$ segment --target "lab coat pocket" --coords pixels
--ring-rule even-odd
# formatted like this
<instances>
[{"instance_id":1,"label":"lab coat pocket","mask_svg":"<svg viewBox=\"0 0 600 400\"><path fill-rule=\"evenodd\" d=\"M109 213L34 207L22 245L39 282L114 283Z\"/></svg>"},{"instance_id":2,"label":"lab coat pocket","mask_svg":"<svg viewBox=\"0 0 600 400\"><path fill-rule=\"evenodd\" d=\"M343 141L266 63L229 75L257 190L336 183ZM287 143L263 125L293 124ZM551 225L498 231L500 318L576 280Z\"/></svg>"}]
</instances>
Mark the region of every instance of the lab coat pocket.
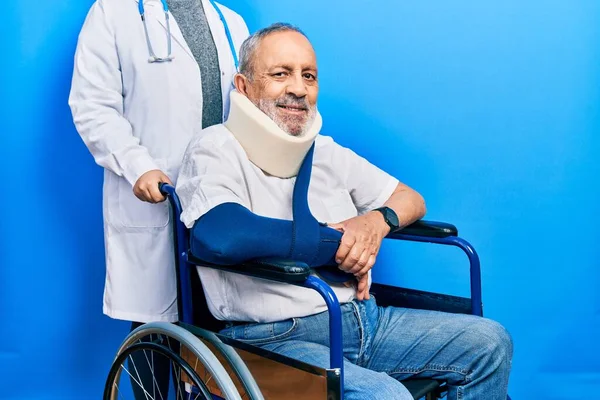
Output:
<instances>
[{"instance_id":1,"label":"lab coat pocket","mask_svg":"<svg viewBox=\"0 0 600 400\"><path fill-rule=\"evenodd\" d=\"M329 217L329 221L322 221L320 222L336 223L341 222L350 218L357 216L357 210L348 191L344 189L340 190L339 189L330 195L322 199L323 204Z\"/></svg>"},{"instance_id":2,"label":"lab coat pocket","mask_svg":"<svg viewBox=\"0 0 600 400\"><path fill-rule=\"evenodd\" d=\"M125 178L118 178L118 209L116 213L117 218L113 225L124 228L158 228L165 227L169 222L170 216L169 214L168 201L156 204L145 202L137 198L133 192L133 188ZM156 160L161 170L166 172L165 167L166 163L162 160Z\"/></svg>"}]
</instances>

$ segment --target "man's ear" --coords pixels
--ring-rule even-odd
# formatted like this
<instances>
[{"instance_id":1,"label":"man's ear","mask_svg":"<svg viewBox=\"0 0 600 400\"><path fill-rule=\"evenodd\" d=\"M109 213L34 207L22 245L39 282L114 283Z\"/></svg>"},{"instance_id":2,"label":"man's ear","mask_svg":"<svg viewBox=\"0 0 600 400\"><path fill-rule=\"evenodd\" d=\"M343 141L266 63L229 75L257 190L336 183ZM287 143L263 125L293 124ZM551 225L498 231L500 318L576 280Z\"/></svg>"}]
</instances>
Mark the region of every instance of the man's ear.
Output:
<instances>
[{"instance_id":1,"label":"man's ear","mask_svg":"<svg viewBox=\"0 0 600 400\"><path fill-rule=\"evenodd\" d=\"M247 97L248 97L248 78L242 74L238 73L234 76L233 82L236 89L239 93Z\"/></svg>"}]
</instances>

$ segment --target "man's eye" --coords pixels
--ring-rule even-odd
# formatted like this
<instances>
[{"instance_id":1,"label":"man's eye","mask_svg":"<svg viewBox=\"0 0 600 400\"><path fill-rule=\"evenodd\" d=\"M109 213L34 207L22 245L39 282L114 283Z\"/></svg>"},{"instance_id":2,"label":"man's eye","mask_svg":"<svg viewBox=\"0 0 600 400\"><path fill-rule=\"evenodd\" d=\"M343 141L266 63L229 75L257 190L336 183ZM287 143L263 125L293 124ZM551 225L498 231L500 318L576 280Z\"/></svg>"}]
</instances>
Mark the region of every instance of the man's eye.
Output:
<instances>
[{"instance_id":1,"label":"man's eye","mask_svg":"<svg viewBox=\"0 0 600 400\"><path fill-rule=\"evenodd\" d=\"M285 72L275 72L277 73L273 73L272 76L275 77L281 77L285 76Z\"/></svg>"},{"instance_id":2,"label":"man's eye","mask_svg":"<svg viewBox=\"0 0 600 400\"><path fill-rule=\"evenodd\" d=\"M309 73L305 73L304 76L305 79L310 80L316 80L316 78L313 74Z\"/></svg>"}]
</instances>

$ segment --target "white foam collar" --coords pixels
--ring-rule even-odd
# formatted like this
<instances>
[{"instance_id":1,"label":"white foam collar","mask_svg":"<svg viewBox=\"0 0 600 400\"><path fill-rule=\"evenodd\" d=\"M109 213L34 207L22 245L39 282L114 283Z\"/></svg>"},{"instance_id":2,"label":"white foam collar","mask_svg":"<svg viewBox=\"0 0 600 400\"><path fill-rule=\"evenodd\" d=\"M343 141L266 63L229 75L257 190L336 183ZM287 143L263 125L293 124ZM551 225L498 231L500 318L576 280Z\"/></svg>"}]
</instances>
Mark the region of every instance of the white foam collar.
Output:
<instances>
[{"instance_id":1,"label":"white foam collar","mask_svg":"<svg viewBox=\"0 0 600 400\"><path fill-rule=\"evenodd\" d=\"M303 135L298 137L287 134L269 117L258 108L245 96L234 90L230 96L230 114L224 125L233 134L244 149L250 161L268 174L283 178L288 178L296 176L304 158L322 127L322 119L317 110L312 127Z\"/></svg>"}]
</instances>

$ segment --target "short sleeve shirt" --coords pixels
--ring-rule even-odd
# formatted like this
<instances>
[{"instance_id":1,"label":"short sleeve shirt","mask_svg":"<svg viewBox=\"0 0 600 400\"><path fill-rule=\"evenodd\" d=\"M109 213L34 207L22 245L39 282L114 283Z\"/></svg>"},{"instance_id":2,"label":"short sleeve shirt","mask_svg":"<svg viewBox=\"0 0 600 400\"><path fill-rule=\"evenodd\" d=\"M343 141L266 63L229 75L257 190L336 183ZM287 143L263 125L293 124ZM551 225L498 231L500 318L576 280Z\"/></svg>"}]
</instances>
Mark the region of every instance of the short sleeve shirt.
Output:
<instances>
[{"instance_id":1,"label":"short sleeve shirt","mask_svg":"<svg viewBox=\"0 0 600 400\"><path fill-rule=\"evenodd\" d=\"M235 137L221 124L206 129L191 142L184 158L176 187L183 206L182 220L187 227L191 227L197 219L216 206L227 202L237 203L262 216L292 220L292 200L295 178L281 178L269 175L252 163ZM310 210L319 222L337 223L364 213L381 206L390 198L399 181L354 152L338 144L330 137L317 135L308 198ZM215 317L222 320L268 322L310 315L327 310L325 303L316 292L305 288L267 281L241 275L198 267L209 308ZM355 296L355 288L342 285L331 285L341 303L351 301Z\"/></svg>"}]
</instances>

